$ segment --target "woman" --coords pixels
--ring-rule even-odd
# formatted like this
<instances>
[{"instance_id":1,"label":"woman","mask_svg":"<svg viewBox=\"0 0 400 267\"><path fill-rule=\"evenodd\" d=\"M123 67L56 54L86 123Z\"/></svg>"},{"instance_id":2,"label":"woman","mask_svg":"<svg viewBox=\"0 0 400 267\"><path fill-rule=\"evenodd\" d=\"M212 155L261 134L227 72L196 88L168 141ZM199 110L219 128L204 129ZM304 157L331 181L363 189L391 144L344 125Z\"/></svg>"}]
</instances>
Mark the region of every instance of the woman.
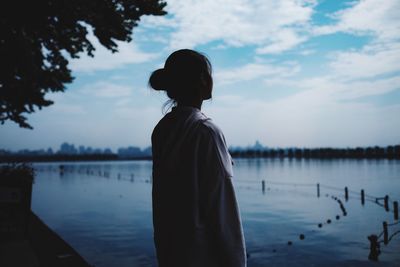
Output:
<instances>
[{"instance_id":1,"label":"woman","mask_svg":"<svg viewBox=\"0 0 400 267\"><path fill-rule=\"evenodd\" d=\"M150 86L156 90L164 90L175 105L170 112L165 115L156 126L152 135L153 163L153 215L154 237L159 267L246 267L246 253L240 216L232 183L232 161L226 146L224 136L218 127L200 111L203 100L210 99L212 95L212 86L211 65L208 59L196 51L185 49L172 53L166 61L164 67L153 72L149 80Z\"/></svg>"}]
</instances>

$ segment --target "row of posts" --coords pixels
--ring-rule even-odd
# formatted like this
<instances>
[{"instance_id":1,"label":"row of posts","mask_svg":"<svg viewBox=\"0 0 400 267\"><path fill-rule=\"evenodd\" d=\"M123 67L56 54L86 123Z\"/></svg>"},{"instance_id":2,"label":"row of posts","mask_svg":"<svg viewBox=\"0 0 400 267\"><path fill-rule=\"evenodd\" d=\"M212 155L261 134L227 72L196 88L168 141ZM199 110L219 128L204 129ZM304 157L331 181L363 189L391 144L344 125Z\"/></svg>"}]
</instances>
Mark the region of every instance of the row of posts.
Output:
<instances>
[{"instance_id":1,"label":"row of posts","mask_svg":"<svg viewBox=\"0 0 400 267\"><path fill-rule=\"evenodd\" d=\"M107 171L102 172L100 169L98 172L99 177L100 176L102 176L108 178L110 177L110 172L105 172ZM63 175L65 170L65 166L63 165L59 165L59 171L60 175ZM86 174L89 175L93 175L96 173L92 170L88 169L86 169ZM152 178L153 179L151 175L150 178L145 180L147 184L148 183L152 183L153 182ZM134 173L131 173L130 176L130 181L133 182L134 182ZM122 177L121 173L119 173L117 174L117 178L118 180L122 179ZM80 170L82 169L78 170L78 173L80 173L84 172L84 170Z\"/></svg>"},{"instance_id":2,"label":"row of posts","mask_svg":"<svg viewBox=\"0 0 400 267\"><path fill-rule=\"evenodd\" d=\"M103 173L100 169L98 172L99 177L100 176L103 176L107 178L111 177L110 176L110 173L105 171ZM61 175L64 174L65 170L64 164L59 166L59 171ZM86 169L86 174L90 175L94 175L94 171L92 170ZM134 181L134 173L130 174L130 181ZM117 178L120 179L122 178L121 173L118 173ZM81 173L82 170L78 170L78 173Z\"/></svg>"},{"instance_id":3,"label":"row of posts","mask_svg":"<svg viewBox=\"0 0 400 267\"><path fill-rule=\"evenodd\" d=\"M393 202L394 219L397 220L399 219L399 211L398 202L396 201ZM387 194L384 198L384 206L386 211L389 211L389 197ZM365 192L362 188L361 190L361 204L364 205L365 203ZM349 197L349 192L348 187L346 187L344 188L345 194L345 200L348 201ZM262 192L265 193L265 189L266 185L265 179L261 181L262 188ZM321 184L317 183L317 197L320 197L320 185Z\"/></svg>"}]
</instances>

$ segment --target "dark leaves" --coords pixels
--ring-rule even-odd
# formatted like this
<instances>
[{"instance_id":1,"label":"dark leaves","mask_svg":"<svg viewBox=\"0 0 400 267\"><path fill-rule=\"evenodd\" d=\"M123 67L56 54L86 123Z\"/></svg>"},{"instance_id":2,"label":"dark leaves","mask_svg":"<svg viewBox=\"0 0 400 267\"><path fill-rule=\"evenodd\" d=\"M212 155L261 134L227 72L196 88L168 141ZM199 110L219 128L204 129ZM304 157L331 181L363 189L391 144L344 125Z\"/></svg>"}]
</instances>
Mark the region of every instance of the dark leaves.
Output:
<instances>
[{"instance_id":1,"label":"dark leaves","mask_svg":"<svg viewBox=\"0 0 400 267\"><path fill-rule=\"evenodd\" d=\"M41 109L54 103L44 98L47 92L61 92L65 90L65 84L72 82L73 78L68 67L68 61L64 56L67 52L71 58L78 58L81 52L93 57L94 48L88 37L89 27L93 29L93 33L98 39L101 44L111 51L116 52L118 48L115 41L130 41L133 29L142 15L164 15L166 3L156 0L40 0L30 1L15 0L1 2L0 7L0 118L1 125L7 120L15 121L21 127L32 129L23 113L31 113L35 111L35 107Z\"/></svg>"}]
</instances>

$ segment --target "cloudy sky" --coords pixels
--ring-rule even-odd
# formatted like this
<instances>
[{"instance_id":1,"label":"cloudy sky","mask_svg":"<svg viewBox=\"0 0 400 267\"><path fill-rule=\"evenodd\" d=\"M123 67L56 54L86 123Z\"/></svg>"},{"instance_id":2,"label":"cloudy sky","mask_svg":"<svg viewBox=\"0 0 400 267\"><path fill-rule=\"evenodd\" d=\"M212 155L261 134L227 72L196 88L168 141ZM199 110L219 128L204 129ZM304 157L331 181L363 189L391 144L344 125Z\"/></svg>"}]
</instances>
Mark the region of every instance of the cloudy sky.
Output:
<instances>
[{"instance_id":1,"label":"cloudy sky","mask_svg":"<svg viewBox=\"0 0 400 267\"><path fill-rule=\"evenodd\" d=\"M0 127L0 148L15 150L25 148L34 149L51 147L56 148L65 141L79 145L116 148L131 145L143 147L150 145L150 137L153 127L163 115L162 106L167 99L164 93L150 90L146 85L150 72L162 66L166 58L172 51L182 48L192 48L206 54L212 62L215 82L213 99L203 104L203 112L214 120L224 132L229 145L249 145L258 140L265 145L273 147L307 147L330 146L339 147L400 144L400 11L400 0L365 0L361 1L305 0L168 0L167 10L169 14L163 17L143 17L139 27L135 28L132 43L120 43L119 54L112 54L98 44L94 59L85 56L71 63L75 79L66 92L47 96L56 104L27 117L35 130L21 129L11 121Z\"/></svg>"}]
</instances>

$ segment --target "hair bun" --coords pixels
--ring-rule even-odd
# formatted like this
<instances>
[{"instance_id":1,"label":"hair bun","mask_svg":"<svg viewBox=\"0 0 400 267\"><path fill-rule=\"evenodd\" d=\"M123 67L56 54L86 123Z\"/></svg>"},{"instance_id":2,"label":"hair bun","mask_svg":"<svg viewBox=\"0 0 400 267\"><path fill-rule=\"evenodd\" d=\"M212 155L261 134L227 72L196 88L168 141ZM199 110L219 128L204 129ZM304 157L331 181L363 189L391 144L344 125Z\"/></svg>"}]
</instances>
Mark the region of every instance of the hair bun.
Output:
<instances>
[{"instance_id":1,"label":"hair bun","mask_svg":"<svg viewBox=\"0 0 400 267\"><path fill-rule=\"evenodd\" d=\"M149 80L149 84L153 89L158 91L161 90L166 90L166 75L165 70L166 69L162 68L154 71L151 75Z\"/></svg>"}]
</instances>

